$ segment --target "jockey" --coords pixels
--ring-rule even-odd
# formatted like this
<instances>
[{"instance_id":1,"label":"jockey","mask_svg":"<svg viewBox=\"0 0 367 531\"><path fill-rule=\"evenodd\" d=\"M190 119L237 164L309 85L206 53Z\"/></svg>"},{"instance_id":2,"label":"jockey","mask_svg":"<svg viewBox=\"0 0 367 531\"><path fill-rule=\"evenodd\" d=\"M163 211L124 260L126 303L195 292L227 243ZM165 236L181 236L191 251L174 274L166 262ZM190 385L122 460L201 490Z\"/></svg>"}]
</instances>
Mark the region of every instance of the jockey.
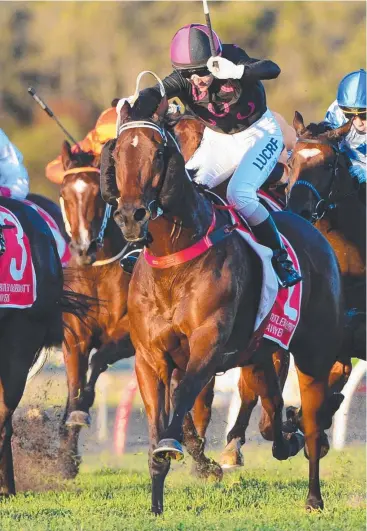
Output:
<instances>
[{"instance_id":1,"label":"jockey","mask_svg":"<svg viewBox=\"0 0 367 531\"><path fill-rule=\"evenodd\" d=\"M365 193L366 179L366 134L367 130L366 113L366 72L363 68L345 76L340 82L337 93L337 98L330 106L325 116L324 123L333 129L341 126L353 117L352 127L349 132L340 144L340 148L348 157L351 164L349 170L352 177L356 179L363 194Z\"/></svg>"},{"instance_id":2,"label":"jockey","mask_svg":"<svg viewBox=\"0 0 367 531\"><path fill-rule=\"evenodd\" d=\"M29 192L29 178L28 173L23 163L23 157L21 153L10 141L4 132L0 128L0 196L9 197L20 200L24 200Z\"/></svg>"},{"instance_id":3,"label":"jockey","mask_svg":"<svg viewBox=\"0 0 367 531\"><path fill-rule=\"evenodd\" d=\"M96 155L96 156L101 154L102 148L105 143L116 136L116 120L117 116L115 107L111 107L101 113L97 121L94 129L88 133L86 137L77 145L72 146L72 152L77 152L79 149L78 145L85 152L90 152ZM46 166L46 177L54 183L61 184L64 176L64 170L61 158L61 155Z\"/></svg>"},{"instance_id":4,"label":"jockey","mask_svg":"<svg viewBox=\"0 0 367 531\"><path fill-rule=\"evenodd\" d=\"M214 188L232 175L227 192L228 200L247 221L259 242L273 250L273 265L280 284L284 287L292 286L301 280L288 257L273 219L259 201L256 192L272 172L283 149L283 136L280 126L267 106L264 87L260 80L275 79L280 73L280 69L273 61L250 58L244 50L232 44L222 44L217 35L213 32L217 57L211 57L208 27L200 24L189 24L178 31L173 38L171 45L171 61L174 71L162 81L168 98L178 97L191 112L206 125L201 144L187 164L187 168L196 170L195 182ZM161 99L159 85L141 91L133 109L144 116L152 116Z\"/></svg>"}]
</instances>

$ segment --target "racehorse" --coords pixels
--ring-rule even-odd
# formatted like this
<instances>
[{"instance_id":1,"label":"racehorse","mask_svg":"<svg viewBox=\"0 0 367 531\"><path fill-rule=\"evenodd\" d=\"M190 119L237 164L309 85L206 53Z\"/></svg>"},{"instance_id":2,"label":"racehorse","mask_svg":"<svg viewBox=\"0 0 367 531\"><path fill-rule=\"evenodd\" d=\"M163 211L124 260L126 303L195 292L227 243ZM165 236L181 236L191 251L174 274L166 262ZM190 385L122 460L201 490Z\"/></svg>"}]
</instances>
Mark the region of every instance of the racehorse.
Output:
<instances>
[{"instance_id":1,"label":"racehorse","mask_svg":"<svg viewBox=\"0 0 367 531\"><path fill-rule=\"evenodd\" d=\"M148 419L150 440L149 465L152 481L152 511L156 514L163 512L163 493L164 481L170 467L170 458L182 457L182 427L185 416L191 409L200 391L220 372L239 366L248 366L256 376L248 380L249 386L259 395L273 425L274 440L273 455L279 459L286 459L300 449L294 438L286 439L282 433L282 414L283 402L271 355L279 348L271 342L258 337L253 341L253 332L261 285L259 262L240 235L229 230L231 236L220 238L221 229L228 223L227 217L215 211L210 200L198 190L185 173L183 158L174 141L161 126L167 106L164 97L157 111L158 123L148 117L136 116L126 101L120 112L121 128L113 154L115 160L117 205L114 217L127 241L148 241L149 249L138 259L130 285L128 299L131 337L136 350L136 372ZM296 249L303 277L302 316L290 347L298 370L309 459L309 488L307 507L323 508L319 479L320 438L323 427L330 419L327 385L328 375L338 353L343 325L343 300L338 265L334 254L324 237L306 221L289 213L278 213L276 217L277 225ZM175 254L196 244L207 250L191 260L175 265ZM171 373L177 367L185 373L174 393L172 419L169 423ZM207 245L212 230L221 241L214 246ZM153 262L162 260L171 267L155 268Z\"/></svg>"},{"instance_id":2,"label":"racehorse","mask_svg":"<svg viewBox=\"0 0 367 531\"><path fill-rule=\"evenodd\" d=\"M36 360L41 349L61 344L63 337L63 329L62 312L70 312L81 320L85 306L81 304L78 295L66 292L63 288L63 273L54 238L46 223L33 208L16 200L1 198L0 205L8 210L18 219L22 229L28 238L35 273L36 291L36 301L28 308L0 307L0 476L0 494L3 496L15 494L15 490L11 444L12 428L12 416L22 397L29 369ZM10 273L13 277L12 269L22 271L25 258L25 246L22 240L18 238L20 234L18 229L17 241L22 253L21 264L17 263L17 256L12 257ZM10 224L1 230L9 232L16 229L16 226ZM7 248L4 253L14 253L14 248Z\"/></svg>"},{"instance_id":3,"label":"racehorse","mask_svg":"<svg viewBox=\"0 0 367 531\"><path fill-rule=\"evenodd\" d=\"M290 170L288 188L287 210L298 214L313 223L329 242L336 254L342 274L347 319L343 344L339 359L334 365L329 378L329 384L332 391L340 392L349 378L352 367L350 357L366 358L366 329L365 325L366 305L366 209L358 194L356 184L349 173L345 157L338 148L338 142L350 131L351 121L334 130L326 130L325 125L312 123L305 127L302 115L296 111L293 124L299 138L288 162ZM293 411L293 423L295 428L301 426L300 412Z\"/></svg>"},{"instance_id":4,"label":"racehorse","mask_svg":"<svg viewBox=\"0 0 367 531\"><path fill-rule=\"evenodd\" d=\"M62 149L62 161L66 171L60 191L62 210L71 240L70 246L73 256L67 269L69 287L99 301L97 308L92 306L86 319L82 323L71 317L66 320L69 326L63 346L63 350L68 382L68 399L60 431L61 437L60 454L64 476L74 478L78 471L78 438L81 427L90 425L89 409L93 404L95 393L94 389L98 376L117 360L133 356L134 352L129 335L129 320L127 312L127 296L131 275L123 270L119 260L126 251L126 242L101 197L98 166L99 160L87 153L72 153L68 143L64 142ZM204 455L204 437L210 418L214 382L211 382L198 397L193 413L195 426L190 415L185 421L185 438L196 465L196 472L202 477L222 475L220 466ZM86 376L90 352L93 348L97 349L90 362L91 374L87 383ZM172 385L177 385L180 375L177 370Z\"/></svg>"},{"instance_id":5,"label":"racehorse","mask_svg":"<svg viewBox=\"0 0 367 531\"><path fill-rule=\"evenodd\" d=\"M289 160L290 174L289 178L287 210L299 214L313 223L328 240L336 253L343 277L346 309L355 312L350 316L355 318L356 323L349 323L348 329L355 331L347 339L346 348L356 357L364 358L366 341L360 325L364 323L366 310L366 209L359 197L355 181L349 173L344 155L339 151L337 144L349 131L351 126L350 122L336 129L322 132L322 127L312 124L305 128L302 116L296 111L293 124L299 137L293 153ZM359 318L362 313L363 319Z\"/></svg>"},{"instance_id":6,"label":"racehorse","mask_svg":"<svg viewBox=\"0 0 367 531\"><path fill-rule=\"evenodd\" d=\"M110 209L103 201L100 194L98 159L88 153L72 153L69 143L65 141L62 147L62 158L65 174L60 191L60 200L66 228L69 235L72 257L66 269L68 288L84 294L96 300L83 323L72 316L64 318L68 326L63 344L63 352L68 384L68 400L60 428L61 445L60 454L63 474L67 477L75 477L79 469L78 447L78 438L81 427L90 425L89 409L93 403L95 395L95 385L99 375L117 360L133 356L134 352L129 335L129 322L127 312L127 297L130 275L124 272L119 261L126 242L110 215ZM88 382L86 378L91 350L97 349L90 361L91 372Z\"/></svg>"}]
</instances>

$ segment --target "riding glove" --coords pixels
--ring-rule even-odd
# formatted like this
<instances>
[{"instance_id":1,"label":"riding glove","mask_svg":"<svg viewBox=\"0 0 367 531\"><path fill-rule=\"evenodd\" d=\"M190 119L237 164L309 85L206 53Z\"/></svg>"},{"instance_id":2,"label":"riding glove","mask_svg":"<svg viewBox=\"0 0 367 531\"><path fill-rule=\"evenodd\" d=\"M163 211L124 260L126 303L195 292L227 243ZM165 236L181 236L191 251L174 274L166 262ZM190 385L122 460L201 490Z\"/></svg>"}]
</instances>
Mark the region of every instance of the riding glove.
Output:
<instances>
[{"instance_id":1,"label":"riding glove","mask_svg":"<svg viewBox=\"0 0 367 531\"><path fill-rule=\"evenodd\" d=\"M218 56L216 57L211 57L207 62L207 66L209 70L216 78L221 79L239 79L243 76L245 65L236 65L231 61L223 57Z\"/></svg>"}]
</instances>

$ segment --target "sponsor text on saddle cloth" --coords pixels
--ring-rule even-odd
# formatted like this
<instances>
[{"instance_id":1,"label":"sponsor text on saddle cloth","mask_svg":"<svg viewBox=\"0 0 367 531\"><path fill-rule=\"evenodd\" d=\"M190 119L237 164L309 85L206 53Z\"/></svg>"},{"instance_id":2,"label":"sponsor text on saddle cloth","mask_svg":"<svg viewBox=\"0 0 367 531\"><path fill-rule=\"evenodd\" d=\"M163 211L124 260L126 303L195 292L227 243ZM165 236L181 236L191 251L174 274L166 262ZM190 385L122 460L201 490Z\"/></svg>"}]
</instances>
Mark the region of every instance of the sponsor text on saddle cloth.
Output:
<instances>
[{"instance_id":1,"label":"sponsor text on saddle cloth","mask_svg":"<svg viewBox=\"0 0 367 531\"><path fill-rule=\"evenodd\" d=\"M31 307L34 303L36 299L36 280L34 268L32 261L30 243L20 223L13 213L4 207L0 205L0 225L10 226L11 228L2 230L6 246L6 251L0 258L0 307L15 308L24 308Z\"/></svg>"},{"instance_id":2,"label":"sponsor text on saddle cloth","mask_svg":"<svg viewBox=\"0 0 367 531\"><path fill-rule=\"evenodd\" d=\"M62 267L66 267L71 257L71 254L68 245L60 231L58 225L50 214L36 204L28 200L21 201L30 206L38 212L38 213L48 225L54 237L56 244Z\"/></svg>"}]
</instances>

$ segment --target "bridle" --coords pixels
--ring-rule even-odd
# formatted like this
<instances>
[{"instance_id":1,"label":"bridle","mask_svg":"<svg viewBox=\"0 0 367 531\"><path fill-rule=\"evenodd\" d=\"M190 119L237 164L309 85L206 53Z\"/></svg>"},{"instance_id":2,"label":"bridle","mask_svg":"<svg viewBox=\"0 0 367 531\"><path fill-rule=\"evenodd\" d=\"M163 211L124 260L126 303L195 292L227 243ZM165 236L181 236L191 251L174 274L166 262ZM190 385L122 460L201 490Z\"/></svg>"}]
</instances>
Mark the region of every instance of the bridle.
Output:
<instances>
[{"instance_id":1,"label":"bridle","mask_svg":"<svg viewBox=\"0 0 367 531\"><path fill-rule=\"evenodd\" d=\"M332 143L316 139L298 139L297 142L302 143L327 145L333 149L335 156L333 161L329 166L331 173L331 177L327 193L327 198L323 198L315 187L311 182L301 179L296 181L287 195L286 202L288 203L293 189L297 186L303 186L311 190L317 201L315 209L311 216L311 220L313 224L324 217L328 211L334 210L337 206L337 202L332 200L333 188L335 181L338 176L339 170L338 166L340 153L339 149ZM339 202L352 194L348 194L340 198Z\"/></svg>"},{"instance_id":2,"label":"bridle","mask_svg":"<svg viewBox=\"0 0 367 531\"><path fill-rule=\"evenodd\" d=\"M92 245L96 245L97 250L103 249L105 232L109 220L111 216L112 206L106 203L103 216L100 228L97 237L92 240L90 244L89 249ZM70 174L76 174L80 173L91 172L100 173L100 170L98 168L91 166L84 167L80 167L72 168L68 170L64 173L64 177ZM64 203L64 199L60 196L60 206L66 232L72 239L71 226L67 216ZM122 252L119 253L114 257L104 260L100 260L93 262L92 266L94 267L108 264L116 260L121 257L126 248L124 248Z\"/></svg>"},{"instance_id":3,"label":"bridle","mask_svg":"<svg viewBox=\"0 0 367 531\"><path fill-rule=\"evenodd\" d=\"M148 204L147 208L151 220L153 221L164 214L164 211L160 203L159 197L165 182L167 170L166 148L167 148L169 139L171 139L180 153L181 153L179 146L174 136L154 122L147 120L138 120L125 123L120 126L118 131L118 135L127 130L135 128L142 128L154 130L158 133L163 141L163 161L164 159L163 169L160 176L160 181L156 191L156 197ZM192 180L188 172L185 167L186 174L190 180Z\"/></svg>"}]
</instances>

